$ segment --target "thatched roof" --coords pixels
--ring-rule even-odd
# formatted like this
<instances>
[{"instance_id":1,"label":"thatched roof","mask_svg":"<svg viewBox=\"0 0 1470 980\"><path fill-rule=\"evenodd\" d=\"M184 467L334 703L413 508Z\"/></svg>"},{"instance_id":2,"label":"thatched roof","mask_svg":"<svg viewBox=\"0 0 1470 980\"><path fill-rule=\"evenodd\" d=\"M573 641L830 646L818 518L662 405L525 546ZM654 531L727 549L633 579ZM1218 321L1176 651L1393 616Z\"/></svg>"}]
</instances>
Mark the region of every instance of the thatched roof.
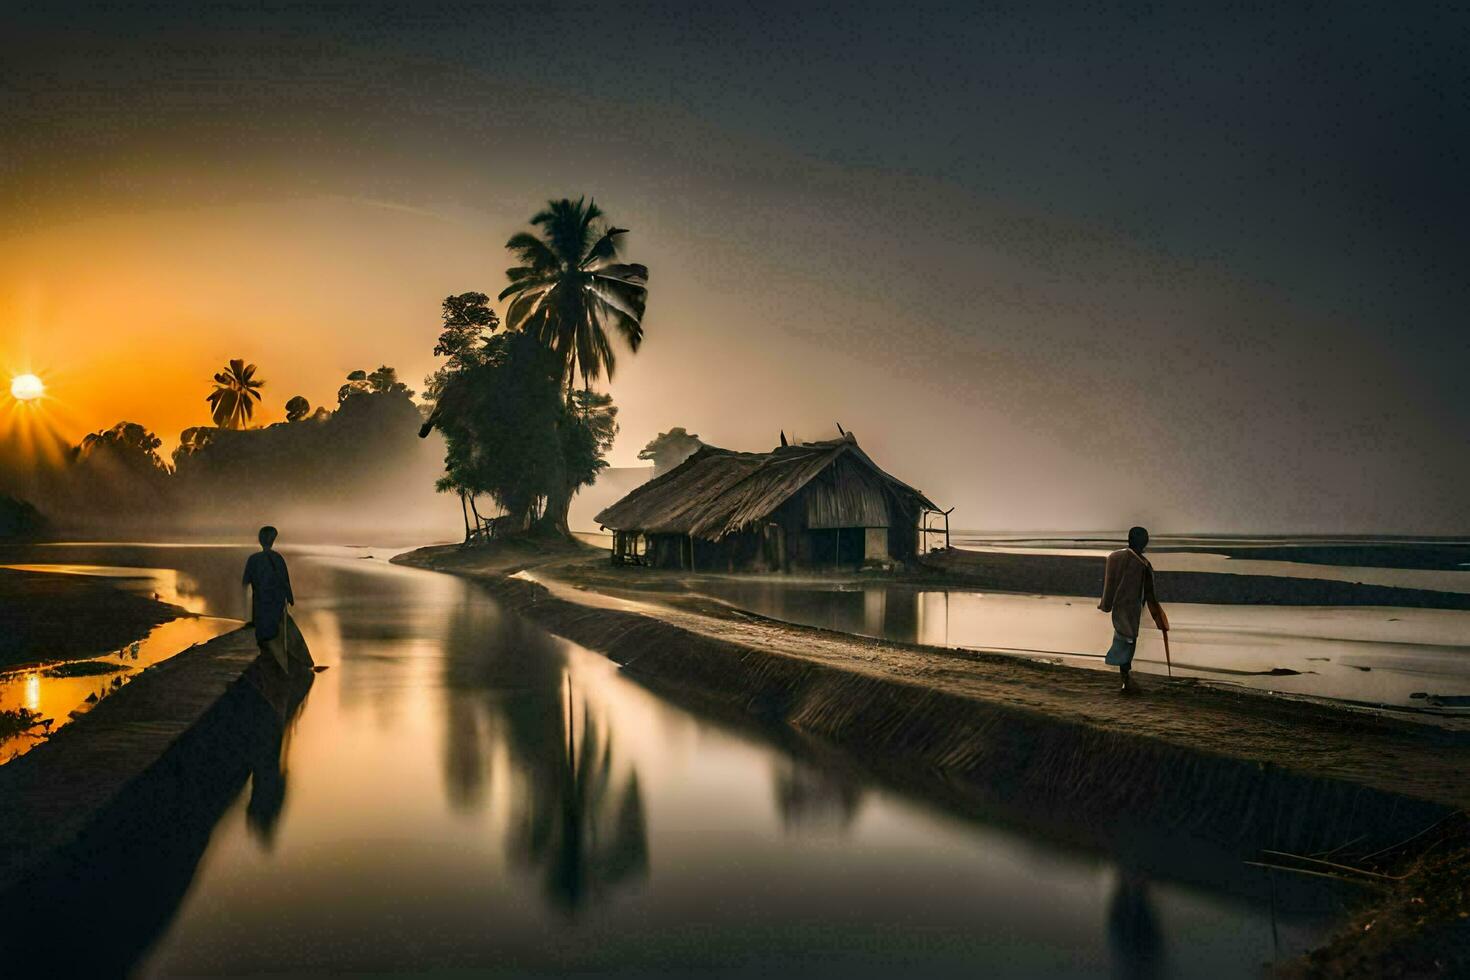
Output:
<instances>
[{"instance_id":1,"label":"thatched roof","mask_svg":"<svg viewBox=\"0 0 1470 980\"><path fill-rule=\"evenodd\" d=\"M780 447L768 453L741 453L706 445L673 470L638 487L594 518L602 526L617 530L632 530L648 533L673 533L714 540L763 520L839 459L846 458L870 470L892 493L913 498L922 508L939 509L922 494L884 472L860 448L850 433L842 439Z\"/></svg>"}]
</instances>

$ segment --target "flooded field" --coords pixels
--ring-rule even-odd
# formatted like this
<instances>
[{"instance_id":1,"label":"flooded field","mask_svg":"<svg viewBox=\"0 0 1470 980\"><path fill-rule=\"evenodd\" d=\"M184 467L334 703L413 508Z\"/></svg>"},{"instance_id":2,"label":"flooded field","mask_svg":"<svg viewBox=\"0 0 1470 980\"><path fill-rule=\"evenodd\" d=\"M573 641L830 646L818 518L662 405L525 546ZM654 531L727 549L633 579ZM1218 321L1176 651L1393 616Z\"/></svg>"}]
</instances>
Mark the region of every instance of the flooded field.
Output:
<instances>
[{"instance_id":1,"label":"flooded field","mask_svg":"<svg viewBox=\"0 0 1470 980\"><path fill-rule=\"evenodd\" d=\"M1365 607L1301 607L1165 603L1170 617L1173 674L1285 693L1456 714L1463 709L1435 706L1441 699L1470 694L1470 611ZM1107 669L1102 660L1112 636L1109 618L1096 609L1097 598L922 589L900 585L873 585L727 578L700 581L699 591L765 616L799 624L927 645L989 650ZM1167 672L1161 633L1144 629L1134 667L1145 674Z\"/></svg>"},{"instance_id":2,"label":"flooded field","mask_svg":"<svg viewBox=\"0 0 1470 980\"><path fill-rule=\"evenodd\" d=\"M961 816L896 789L855 760L802 745L781 732L731 726L652 694L603 657L530 626L460 579L388 565L370 549L287 551L299 601L294 612L322 672L283 742L277 786L263 797L246 789L218 815L178 886L137 892L162 895L152 931L117 949L117 971L147 976L273 973L471 971L478 975L590 971L656 975L710 968L727 975L855 975L1240 976L1315 944L1333 924L1348 898L1327 883L1245 867L1160 857L1147 813L1109 849L1078 844L1084 834L1042 833L1015 819ZM241 547L46 546L2 558L9 563L171 571L174 601L209 616L239 617Z\"/></svg>"},{"instance_id":3,"label":"flooded field","mask_svg":"<svg viewBox=\"0 0 1470 980\"><path fill-rule=\"evenodd\" d=\"M191 587L192 580L171 568L130 568L60 562L41 565L18 563L4 565L13 569L102 576L112 580L119 587L177 605L201 615L171 621L155 628L148 636L101 656L84 660L51 660L0 669L0 710L23 708L51 721L45 730L56 732L152 665L172 657L180 651L239 627L240 620L204 615L209 605ZM39 741L36 734L25 732L7 738L0 735L0 765L29 751ZM45 549L61 558L68 553Z\"/></svg>"}]
</instances>

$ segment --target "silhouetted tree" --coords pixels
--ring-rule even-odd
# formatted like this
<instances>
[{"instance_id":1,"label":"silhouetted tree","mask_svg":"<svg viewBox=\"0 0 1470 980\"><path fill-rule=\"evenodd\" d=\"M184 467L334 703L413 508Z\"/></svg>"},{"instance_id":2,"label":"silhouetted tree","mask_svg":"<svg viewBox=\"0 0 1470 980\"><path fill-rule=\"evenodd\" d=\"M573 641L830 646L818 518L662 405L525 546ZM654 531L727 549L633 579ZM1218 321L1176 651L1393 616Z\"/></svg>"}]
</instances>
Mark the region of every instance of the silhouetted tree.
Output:
<instances>
[{"instance_id":1,"label":"silhouetted tree","mask_svg":"<svg viewBox=\"0 0 1470 980\"><path fill-rule=\"evenodd\" d=\"M467 365L466 357L473 359L475 352L482 347L487 337L500 327L499 317L488 304L488 296L477 291L446 297L441 306L441 333L433 352L437 356L444 356L449 359L443 370L454 371Z\"/></svg>"},{"instance_id":2,"label":"silhouetted tree","mask_svg":"<svg viewBox=\"0 0 1470 980\"><path fill-rule=\"evenodd\" d=\"M628 230L609 226L595 203L581 199L553 201L529 220L541 233L519 232L506 245L521 264L505 271L511 284L499 294L499 300L512 299L505 313L508 328L530 333L557 355L568 392L579 377L585 389L605 374L611 380L616 365L608 330L619 333L635 353L641 344L648 272L644 265L618 262L617 239Z\"/></svg>"},{"instance_id":3,"label":"silhouetted tree","mask_svg":"<svg viewBox=\"0 0 1470 980\"><path fill-rule=\"evenodd\" d=\"M528 333L495 333L500 323L483 293L466 293L446 298L441 308L442 329L434 351L448 361L426 380L426 396L434 406L420 432L421 436L439 427L446 438L446 474L438 483L439 490L457 492L471 509L478 494L489 495L517 528L526 529L538 505L569 486L574 489L592 482L606 464L603 458L617 433L616 413L611 396L583 389L561 395L561 376L557 356Z\"/></svg>"},{"instance_id":4,"label":"silhouetted tree","mask_svg":"<svg viewBox=\"0 0 1470 980\"><path fill-rule=\"evenodd\" d=\"M427 437L446 415L455 415L468 408L471 380L464 375L484 363L489 336L500 327L499 316L488 306L488 296L477 291L447 296L441 305L441 331L432 353L447 358L446 362L426 378L424 396L430 407L419 433L420 437ZM469 541L471 528L469 514L476 491L454 474L446 457L446 477L438 481L437 488L442 492L452 489L460 498L465 529L465 541ZM456 426L457 432L461 438L465 434Z\"/></svg>"},{"instance_id":5,"label":"silhouetted tree","mask_svg":"<svg viewBox=\"0 0 1470 980\"><path fill-rule=\"evenodd\" d=\"M370 373L360 370L353 371L347 375L347 383L339 387L338 398L339 404L357 394L380 394L397 393L411 398L414 392L397 379L396 369L385 365Z\"/></svg>"},{"instance_id":6,"label":"silhouetted tree","mask_svg":"<svg viewBox=\"0 0 1470 980\"><path fill-rule=\"evenodd\" d=\"M556 358L528 334L500 334L492 335L467 365L431 385L439 400L424 430L436 425L446 438L445 476L437 483L438 489L470 496L487 493L519 529L527 527L537 502L548 494L566 469L557 425L567 411L560 395Z\"/></svg>"},{"instance_id":7,"label":"silhouetted tree","mask_svg":"<svg viewBox=\"0 0 1470 980\"><path fill-rule=\"evenodd\" d=\"M231 359L225 370L214 375L215 388L207 397L215 424L222 428L243 429L253 415L254 402L261 400L259 390L266 382L253 378L258 366L254 364L246 364L243 359Z\"/></svg>"},{"instance_id":8,"label":"silhouetted tree","mask_svg":"<svg viewBox=\"0 0 1470 980\"><path fill-rule=\"evenodd\" d=\"M379 497L417 472L415 479L423 479L424 471L409 463L423 458L424 449L414 436L422 417L405 387L392 380L392 368L377 371L376 390L367 373L362 373L362 391L348 395L334 413L320 409L293 422L243 430L204 428L184 431L174 456L177 487L190 508L206 515L232 513L267 502L279 508L313 501L330 502L347 511L355 497Z\"/></svg>"},{"instance_id":9,"label":"silhouetted tree","mask_svg":"<svg viewBox=\"0 0 1470 980\"><path fill-rule=\"evenodd\" d=\"M675 427L651 440L637 455L640 460L651 461L654 466L654 475L658 476L675 468L704 445L697 435L690 434L682 427Z\"/></svg>"},{"instance_id":10,"label":"silhouetted tree","mask_svg":"<svg viewBox=\"0 0 1470 980\"><path fill-rule=\"evenodd\" d=\"M618 431L617 410L608 394L582 389L573 392L557 428L563 452L566 480L575 490L594 482L599 472L607 466L605 455L612 445Z\"/></svg>"},{"instance_id":11,"label":"silhouetted tree","mask_svg":"<svg viewBox=\"0 0 1470 980\"><path fill-rule=\"evenodd\" d=\"M58 491L62 510L77 513L113 515L165 510L169 507L169 467L158 453L162 439L141 424L123 421L108 429L87 435L72 451L72 465Z\"/></svg>"},{"instance_id":12,"label":"silhouetted tree","mask_svg":"<svg viewBox=\"0 0 1470 980\"><path fill-rule=\"evenodd\" d=\"M285 405L287 423L295 423L307 417L311 410L310 404L304 396L298 395L288 400Z\"/></svg>"},{"instance_id":13,"label":"silhouetted tree","mask_svg":"<svg viewBox=\"0 0 1470 980\"><path fill-rule=\"evenodd\" d=\"M540 233L522 232L512 237L506 246L521 264L505 270L510 284L498 297L511 300L505 312L508 328L530 334L555 355L569 405L578 379L584 391L605 374L611 380L616 361L609 333L619 333L634 353L642 343L648 269L640 264L619 261L617 239L628 231L603 222L603 214L593 201L581 198L551 201L529 221ZM546 505L545 523L563 533L567 532L567 514L577 485L569 473L560 476Z\"/></svg>"},{"instance_id":14,"label":"silhouetted tree","mask_svg":"<svg viewBox=\"0 0 1470 980\"><path fill-rule=\"evenodd\" d=\"M177 468L181 459L197 452L210 442L214 435L219 429L215 427L198 426L186 428L180 433L179 442L172 455L175 468Z\"/></svg>"},{"instance_id":15,"label":"silhouetted tree","mask_svg":"<svg viewBox=\"0 0 1470 980\"><path fill-rule=\"evenodd\" d=\"M111 428L86 435L74 451L75 461L84 462L100 455L111 454L133 466L167 471L167 465L156 451L163 443L158 436L138 423L122 421Z\"/></svg>"}]
</instances>

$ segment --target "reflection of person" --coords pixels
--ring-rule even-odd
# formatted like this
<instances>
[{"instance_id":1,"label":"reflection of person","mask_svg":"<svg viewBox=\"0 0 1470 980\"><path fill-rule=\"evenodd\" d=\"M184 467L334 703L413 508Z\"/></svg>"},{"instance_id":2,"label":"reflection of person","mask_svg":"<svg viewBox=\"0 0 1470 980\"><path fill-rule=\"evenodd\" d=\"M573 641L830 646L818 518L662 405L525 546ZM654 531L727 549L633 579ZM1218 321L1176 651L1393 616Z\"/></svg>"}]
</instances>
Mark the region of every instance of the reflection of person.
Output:
<instances>
[{"instance_id":1,"label":"reflection of person","mask_svg":"<svg viewBox=\"0 0 1470 980\"><path fill-rule=\"evenodd\" d=\"M1107 923L1109 942L1114 957L1113 972L1115 976L1130 978L1145 978L1161 975L1163 971L1162 944L1157 922L1148 894L1147 879L1136 872L1124 869L1119 874L1108 910Z\"/></svg>"},{"instance_id":2,"label":"reflection of person","mask_svg":"<svg viewBox=\"0 0 1470 980\"><path fill-rule=\"evenodd\" d=\"M259 530L260 551L251 555L245 565L242 584L250 588L252 593L252 618L258 645L263 653L269 653L284 672L287 668L286 633L286 605L295 605L285 558L272 549L277 535L276 527L266 526Z\"/></svg>"},{"instance_id":3,"label":"reflection of person","mask_svg":"<svg viewBox=\"0 0 1470 980\"><path fill-rule=\"evenodd\" d=\"M261 844L268 847L273 843L276 829L284 806L287 784L285 765L287 728L283 727L272 738L264 739L251 756L251 790L246 809L246 824Z\"/></svg>"},{"instance_id":4,"label":"reflection of person","mask_svg":"<svg viewBox=\"0 0 1470 980\"><path fill-rule=\"evenodd\" d=\"M1128 548L1111 553L1106 559L1103 593L1098 609L1112 614L1114 638L1104 662L1120 667L1123 693L1130 690L1130 672L1139 632L1143 604L1147 604L1154 621L1160 630L1168 632L1168 620L1156 597L1152 564L1142 556L1149 539L1147 529L1136 526L1128 530Z\"/></svg>"}]
</instances>

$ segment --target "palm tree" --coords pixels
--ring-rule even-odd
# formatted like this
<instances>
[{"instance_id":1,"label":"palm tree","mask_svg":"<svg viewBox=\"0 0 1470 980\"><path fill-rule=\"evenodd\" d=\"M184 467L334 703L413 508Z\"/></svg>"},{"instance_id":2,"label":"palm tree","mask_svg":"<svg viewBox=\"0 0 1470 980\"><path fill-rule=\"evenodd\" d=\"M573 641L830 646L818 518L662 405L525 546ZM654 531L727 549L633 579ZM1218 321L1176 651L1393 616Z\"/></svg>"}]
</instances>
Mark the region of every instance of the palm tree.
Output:
<instances>
[{"instance_id":1,"label":"palm tree","mask_svg":"<svg viewBox=\"0 0 1470 980\"><path fill-rule=\"evenodd\" d=\"M568 394L579 377L585 389L605 374L611 380L616 364L609 333L619 333L634 353L639 349L643 334L641 322L646 305L648 269L642 265L618 261L617 239L628 231L607 224L595 202L580 198L549 201L547 207L529 220L541 233L521 232L512 237L506 246L521 264L506 271L511 284L498 295L501 301L513 296L506 310L505 324L512 329L528 332L559 356Z\"/></svg>"},{"instance_id":2,"label":"palm tree","mask_svg":"<svg viewBox=\"0 0 1470 980\"><path fill-rule=\"evenodd\" d=\"M254 364L246 365L243 359L231 359L226 369L214 375L215 388L207 397L215 424L222 428L243 429L253 414L254 402L260 400L259 388L266 382L253 378L258 366Z\"/></svg>"}]
</instances>

